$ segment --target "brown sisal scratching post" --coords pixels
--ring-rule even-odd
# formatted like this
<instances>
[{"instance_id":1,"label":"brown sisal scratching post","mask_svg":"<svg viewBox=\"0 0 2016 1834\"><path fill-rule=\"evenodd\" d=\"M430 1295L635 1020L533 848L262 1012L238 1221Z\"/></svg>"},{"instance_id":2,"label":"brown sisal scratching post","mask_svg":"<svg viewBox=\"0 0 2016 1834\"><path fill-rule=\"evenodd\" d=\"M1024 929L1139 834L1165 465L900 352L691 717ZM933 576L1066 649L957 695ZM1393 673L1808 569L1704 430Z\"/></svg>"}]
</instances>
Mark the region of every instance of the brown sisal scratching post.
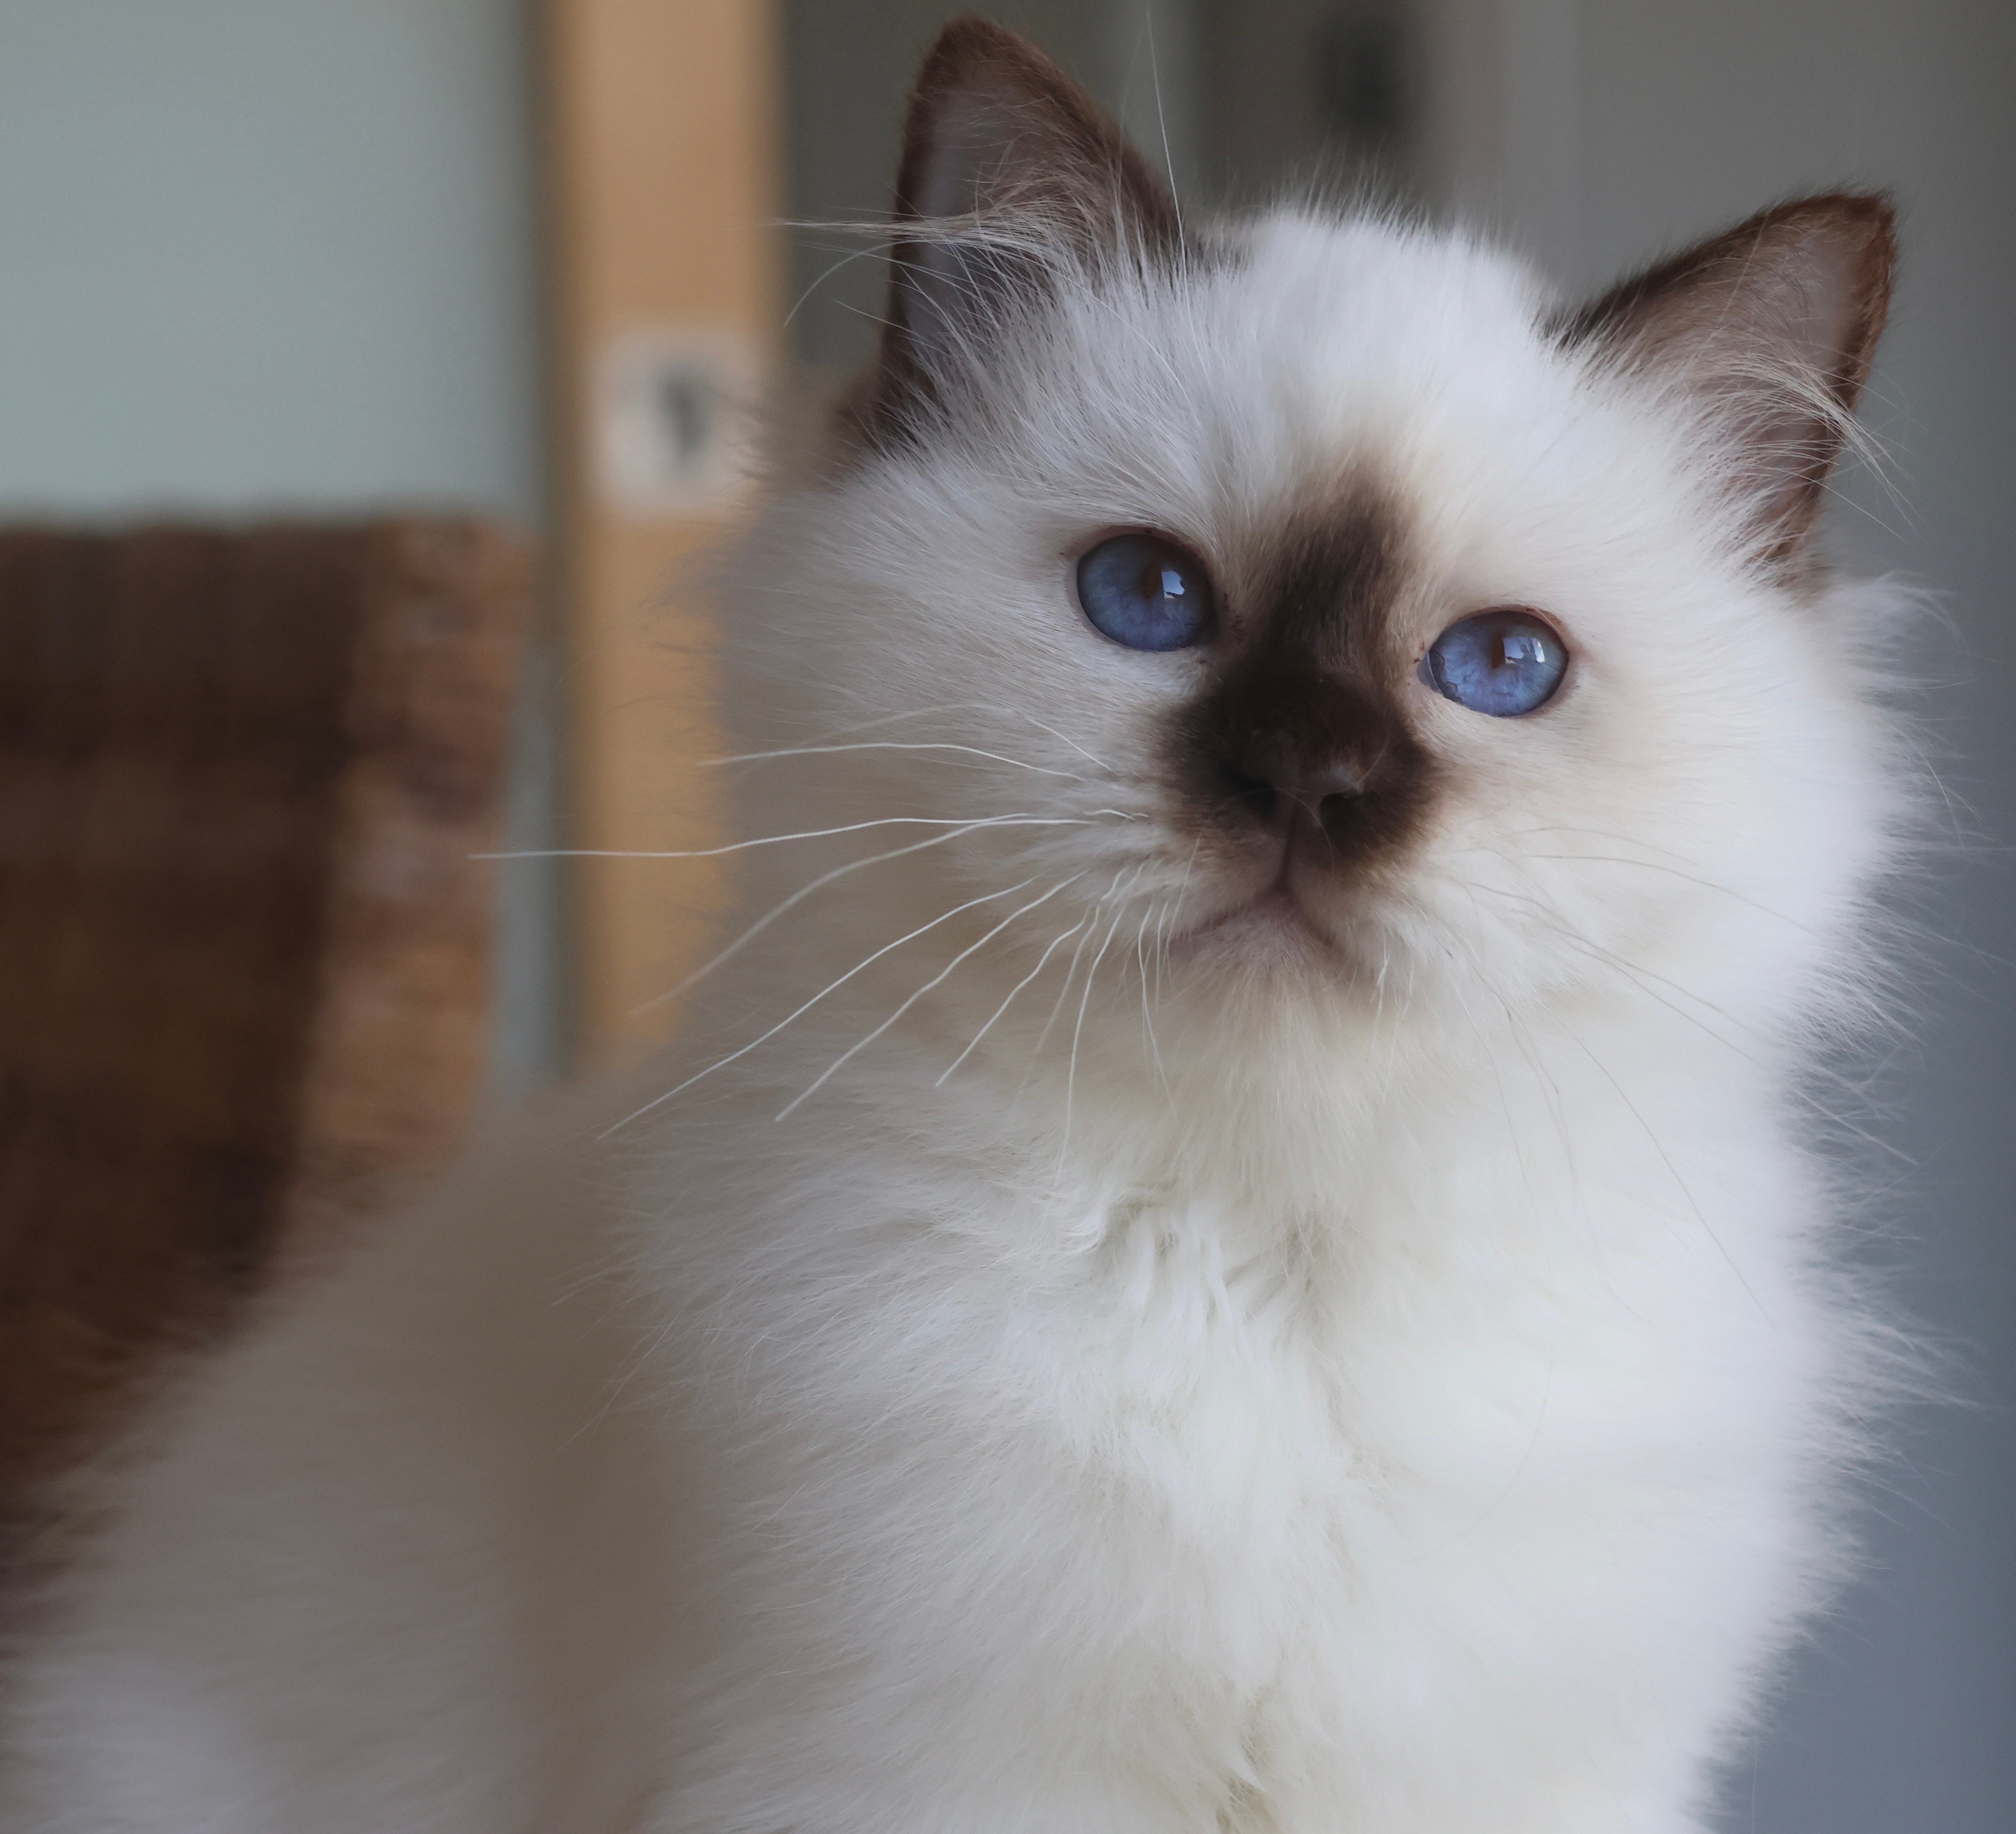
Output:
<instances>
[{"instance_id":1,"label":"brown sisal scratching post","mask_svg":"<svg viewBox=\"0 0 2016 1834\"><path fill-rule=\"evenodd\" d=\"M483 1063L492 874L470 855L494 844L529 560L515 539L469 521L406 521L361 528L276 527L231 534L169 527L116 535L0 530L0 1515L25 1482L86 1450L110 1426L118 1398L164 1346L216 1329L279 1251L310 1255L453 1147L463 1130Z\"/></svg>"}]
</instances>

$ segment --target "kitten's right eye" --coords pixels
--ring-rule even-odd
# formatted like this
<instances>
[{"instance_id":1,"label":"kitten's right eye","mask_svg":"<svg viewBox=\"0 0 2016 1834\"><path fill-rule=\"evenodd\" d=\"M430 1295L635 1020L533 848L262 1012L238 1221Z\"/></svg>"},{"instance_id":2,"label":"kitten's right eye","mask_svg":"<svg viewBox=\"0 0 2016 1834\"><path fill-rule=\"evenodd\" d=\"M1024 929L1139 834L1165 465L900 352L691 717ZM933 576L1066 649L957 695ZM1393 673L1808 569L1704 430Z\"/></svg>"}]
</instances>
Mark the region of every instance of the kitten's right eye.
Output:
<instances>
[{"instance_id":1,"label":"kitten's right eye","mask_svg":"<svg viewBox=\"0 0 2016 1834\"><path fill-rule=\"evenodd\" d=\"M1214 596L1208 572L1196 556L1166 537L1145 531L1114 535L1088 551L1078 563L1076 578L1079 601L1088 618L1104 636L1128 647L1147 650L1171 650L1193 646L1206 640L1215 624Z\"/></svg>"}]
</instances>

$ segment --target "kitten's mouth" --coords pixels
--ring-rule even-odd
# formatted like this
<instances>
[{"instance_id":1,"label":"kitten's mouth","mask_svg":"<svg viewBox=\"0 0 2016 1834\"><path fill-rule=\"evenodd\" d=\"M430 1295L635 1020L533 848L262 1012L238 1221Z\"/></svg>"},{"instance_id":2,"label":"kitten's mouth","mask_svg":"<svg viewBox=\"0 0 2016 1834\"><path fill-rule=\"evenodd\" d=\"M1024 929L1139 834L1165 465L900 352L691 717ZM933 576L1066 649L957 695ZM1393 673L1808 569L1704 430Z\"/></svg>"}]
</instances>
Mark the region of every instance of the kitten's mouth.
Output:
<instances>
[{"instance_id":1,"label":"kitten's mouth","mask_svg":"<svg viewBox=\"0 0 2016 1834\"><path fill-rule=\"evenodd\" d=\"M1178 941L1185 948L1206 946L1221 942L1272 953L1280 952L1335 953L1337 946L1312 917L1291 882L1285 859L1282 871L1258 894L1208 919L1183 935Z\"/></svg>"}]
</instances>

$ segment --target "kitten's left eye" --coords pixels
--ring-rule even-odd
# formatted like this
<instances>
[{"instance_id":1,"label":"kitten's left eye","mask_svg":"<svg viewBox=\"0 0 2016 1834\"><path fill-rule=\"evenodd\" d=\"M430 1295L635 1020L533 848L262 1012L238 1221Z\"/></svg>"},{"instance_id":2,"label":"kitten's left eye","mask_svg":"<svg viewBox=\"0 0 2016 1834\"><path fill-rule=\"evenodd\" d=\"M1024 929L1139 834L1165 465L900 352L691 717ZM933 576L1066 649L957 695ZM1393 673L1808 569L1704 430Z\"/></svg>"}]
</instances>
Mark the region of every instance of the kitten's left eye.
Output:
<instances>
[{"instance_id":1,"label":"kitten's left eye","mask_svg":"<svg viewBox=\"0 0 2016 1834\"><path fill-rule=\"evenodd\" d=\"M1168 650L1195 646L1209 636L1215 621L1214 598L1208 572L1197 557L1168 538L1147 532L1131 532L1112 537L1089 549L1078 563L1076 579L1080 604L1093 625L1111 640L1132 649Z\"/></svg>"},{"instance_id":2,"label":"kitten's left eye","mask_svg":"<svg viewBox=\"0 0 2016 1834\"><path fill-rule=\"evenodd\" d=\"M1532 614L1514 607L1481 613L1454 624L1442 633L1427 654L1426 670L1431 684L1445 697L1472 710L1498 717L1514 717L1533 712L1547 701L1559 687L1566 670L1568 651L1553 629Z\"/></svg>"}]
</instances>

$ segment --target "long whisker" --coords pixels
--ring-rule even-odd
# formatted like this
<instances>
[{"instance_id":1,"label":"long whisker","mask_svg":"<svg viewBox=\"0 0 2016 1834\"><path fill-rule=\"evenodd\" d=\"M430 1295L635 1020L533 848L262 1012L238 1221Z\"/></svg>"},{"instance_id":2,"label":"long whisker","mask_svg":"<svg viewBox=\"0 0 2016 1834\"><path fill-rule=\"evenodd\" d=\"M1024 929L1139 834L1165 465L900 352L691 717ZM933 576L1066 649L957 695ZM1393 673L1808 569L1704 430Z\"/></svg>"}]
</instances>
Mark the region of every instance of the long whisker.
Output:
<instances>
[{"instance_id":1,"label":"long whisker","mask_svg":"<svg viewBox=\"0 0 2016 1834\"><path fill-rule=\"evenodd\" d=\"M1191 877L1203 837L1201 832L1194 839L1192 852L1186 861L1183 875L1172 903L1172 914L1180 906Z\"/></svg>"},{"instance_id":2,"label":"long whisker","mask_svg":"<svg viewBox=\"0 0 2016 1834\"><path fill-rule=\"evenodd\" d=\"M1522 857L1566 863L1583 863L1623 865L1662 872L1722 895L1809 935L1815 933L1809 925L1720 884L1658 861L1609 855L1533 853Z\"/></svg>"},{"instance_id":3,"label":"long whisker","mask_svg":"<svg viewBox=\"0 0 2016 1834\"><path fill-rule=\"evenodd\" d=\"M1105 908L1106 900L1112 895L1125 870L1124 867L1115 872L1105 892L1094 901L1092 925L1080 939L1074 948L1062 987L1036 1042L1021 1087L1024 1087L1033 1072L1075 982L1078 964L1096 928L1096 914Z\"/></svg>"},{"instance_id":4,"label":"long whisker","mask_svg":"<svg viewBox=\"0 0 2016 1834\"><path fill-rule=\"evenodd\" d=\"M878 949L825 986L783 1018L747 1043L710 1064L604 1130L601 1139L679 1094L717 1071L740 1059L781 1032L824 998L886 955L939 925L977 906L1012 895L1035 881L1033 877L1003 891L987 894L958 906Z\"/></svg>"},{"instance_id":5,"label":"long whisker","mask_svg":"<svg viewBox=\"0 0 2016 1834\"><path fill-rule=\"evenodd\" d=\"M1715 1003L1654 971L1631 961L1583 933L1546 899L1503 887L1466 882L1466 890L1483 892L1525 904L1540 913L1538 920L1586 957L1624 975L1643 992L1695 1024L1715 1040L1750 1061L1756 1061L1739 1044L1722 1036L1697 1016L1663 1000L1644 982L1655 981L1682 997L1722 1018L1737 1029L1758 1038L1762 1035Z\"/></svg>"},{"instance_id":6,"label":"long whisker","mask_svg":"<svg viewBox=\"0 0 2016 1834\"><path fill-rule=\"evenodd\" d=\"M1627 865L1665 872L1733 899L1809 935L1820 933L1795 917L1751 899L1732 888L1657 861L1614 856L1532 853L1524 858L1573 863L1582 861ZM1978 947L1958 942L1957 939L1939 938L1941 943L1961 947L1972 957L1997 967L2007 967L2016 964ZM1611 835L1600 831L1575 829L1537 829L1527 831L1599 834L1605 839L1629 840L1632 838ZM1499 852L1500 858L1511 857Z\"/></svg>"},{"instance_id":7,"label":"long whisker","mask_svg":"<svg viewBox=\"0 0 2016 1834\"><path fill-rule=\"evenodd\" d=\"M1157 1079L1174 1115L1175 1112L1173 1093L1161 1056L1152 1019L1150 980L1150 971L1147 938L1150 920L1166 909L1166 905L1145 910L1137 934L1136 949L1137 966L1140 979L1140 993L1143 1025Z\"/></svg>"},{"instance_id":8,"label":"long whisker","mask_svg":"<svg viewBox=\"0 0 2016 1834\"><path fill-rule=\"evenodd\" d=\"M1460 977L1452 977L1451 985L1463 1016L1491 1073L1507 1122L1509 1142L1530 1202L1535 1202L1525 1145L1521 1130L1513 1114L1508 1092L1496 1055L1469 1008ZM1453 958L1456 950L1445 943L1444 952Z\"/></svg>"},{"instance_id":9,"label":"long whisker","mask_svg":"<svg viewBox=\"0 0 2016 1834\"><path fill-rule=\"evenodd\" d=\"M998 1020L1006 1013L1018 994L1038 977L1057 949L1085 928L1094 913L1089 912L1079 921L1059 934L1044 949L1035 967L1017 983L959 1055L936 1079L936 1086L941 1086L975 1049Z\"/></svg>"},{"instance_id":10,"label":"long whisker","mask_svg":"<svg viewBox=\"0 0 2016 1834\"><path fill-rule=\"evenodd\" d=\"M955 753L1016 766L1030 771L1081 783L1086 780L1081 774L1036 765L974 746L950 742L869 741L822 744L750 752L701 761L701 769L780 759L871 751Z\"/></svg>"},{"instance_id":11,"label":"long whisker","mask_svg":"<svg viewBox=\"0 0 2016 1834\"><path fill-rule=\"evenodd\" d=\"M1111 766L1067 734L1021 708L992 703L945 703L911 709L827 730L824 737L828 742L906 721L957 712L989 712L1022 720L1062 742L1103 771L1113 774Z\"/></svg>"},{"instance_id":12,"label":"long whisker","mask_svg":"<svg viewBox=\"0 0 2016 1834\"><path fill-rule=\"evenodd\" d=\"M1774 1323L1762 1302L1712 1225L1658 1136L1615 1076L1578 1036L1571 1040L1604 1076L1633 1116L1683 1194L1703 1230L1767 1323Z\"/></svg>"},{"instance_id":13,"label":"long whisker","mask_svg":"<svg viewBox=\"0 0 2016 1834\"><path fill-rule=\"evenodd\" d=\"M1656 981L1755 1037L1760 1035L1715 1004L1675 982L1631 962L1586 937L1564 921L1550 921L1543 915L1540 921L1588 959L1619 975L1642 994L1664 1007L1744 1061L1755 1064L1759 1061L1740 1045L1721 1034L1698 1016L1661 995L1645 981ZM1800 1090L1798 1097L1813 1112L1909 1166L1915 1166L1909 1155L1822 1104L1809 1091ZM1552 910L1542 900L1500 887L1478 885L1467 888L1516 899L1544 911ZM1838 1074L1820 1071L1853 1092L1854 1084ZM1809 1074L1819 1071L1820 1066L1809 1066Z\"/></svg>"},{"instance_id":14,"label":"long whisker","mask_svg":"<svg viewBox=\"0 0 2016 1834\"><path fill-rule=\"evenodd\" d=\"M952 960L941 971L910 995L878 1026L837 1058L815 1080L779 1112L776 1118L779 1122L814 1094L848 1061L884 1034L920 1000L943 982L959 965L1022 915L1060 893L1083 874L1059 883L1037 899L1013 912Z\"/></svg>"},{"instance_id":15,"label":"long whisker","mask_svg":"<svg viewBox=\"0 0 2016 1834\"><path fill-rule=\"evenodd\" d=\"M718 857L754 849L794 841L830 838L890 826L975 827L1010 825L1030 826L1089 825L1098 814L1111 814L1129 820L1136 819L1118 810L1100 810L1085 817L1039 817L1022 814L982 818L886 817L823 829L753 838L704 849L657 851L574 849L535 849L472 855L474 859L495 860L535 859L594 858L643 859L681 859Z\"/></svg>"},{"instance_id":16,"label":"long whisker","mask_svg":"<svg viewBox=\"0 0 2016 1834\"><path fill-rule=\"evenodd\" d=\"M1575 1169L1571 1137L1566 1120L1558 1083L1522 1028L1513 1006L1487 972L1479 952L1472 940L1465 938L1460 944L1471 974L1500 1007L1506 1021L1506 1034L1533 1072L1536 1084L1544 1085L1543 1098L1551 1095L1547 1104L1554 1122L1557 1140L1575 1189L1579 1191L1579 1179ZM1481 910L1472 890L1470 901L1481 917Z\"/></svg>"},{"instance_id":17,"label":"long whisker","mask_svg":"<svg viewBox=\"0 0 2016 1834\"><path fill-rule=\"evenodd\" d=\"M1063 732L1024 712L1020 715L1040 730L1049 734L1079 753L1101 770L1111 773L1111 767Z\"/></svg>"},{"instance_id":18,"label":"long whisker","mask_svg":"<svg viewBox=\"0 0 2016 1834\"><path fill-rule=\"evenodd\" d=\"M880 249L872 247L850 250L842 258L823 268L795 301L782 322L786 330L791 326L801 309L829 280L852 263L880 254ZM835 249L808 242L801 244L825 254L837 252ZM793 226L778 223L772 227L785 228Z\"/></svg>"},{"instance_id":19,"label":"long whisker","mask_svg":"<svg viewBox=\"0 0 2016 1834\"><path fill-rule=\"evenodd\" d=\"M1148 44L1151 80L1170 197L1175 213L1178 245L1185 246L1183 212L1165 116L1155 43L1153 8L1145 9L1145 21Z\"/></svg>"},{"instance_id":20,"label":"long whisker","mask_svg":"<svg viewBox=\"0 0 2016 1834\"><path fill-rule=\"evenodd\" d=\"M819 877L776 905L716 954L668 989L635 1008L632 1016L640 1015L675 999L732 958L765 929L818 890L853 872L950 842L989 823L977 822L880 855L846 863Z\"/></svg>"},{"instance_id":21,"label":"long whisker","mask_svg":"<svg viewBox=\"0 0 2016 1834\"><path fill-rule=\"evenodd\" d=\"M1064 1128L1060 1141L1059 1168L1060 1173L1068 1148L1072 1125L1072 1109L1076 1065L1085 1019L1097 971L1118 926L1123 911L1116 909L1111 922L1089 967L1073 1032L1065 1094Z\"/></svg>"}]
</instances>

